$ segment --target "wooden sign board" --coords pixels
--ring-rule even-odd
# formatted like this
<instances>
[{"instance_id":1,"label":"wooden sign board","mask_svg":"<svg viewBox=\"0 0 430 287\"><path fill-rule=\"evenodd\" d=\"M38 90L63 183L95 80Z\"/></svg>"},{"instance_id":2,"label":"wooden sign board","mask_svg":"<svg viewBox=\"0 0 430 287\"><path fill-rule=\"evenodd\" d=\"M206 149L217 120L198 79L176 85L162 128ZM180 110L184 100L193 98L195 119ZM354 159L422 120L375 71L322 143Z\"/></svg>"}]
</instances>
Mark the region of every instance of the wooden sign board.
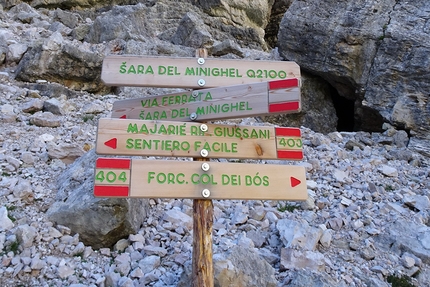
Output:
<instances>
[{"instance_id":1,"label":"wooden sign board","mask_svg":"<svg viewBox=\"0 0 430 287\"><path fill-rule=\"evenodd\" d=\"M294 78L293 79L281 80L224 87L191 91L185 91L180 93L124 100L114 102L112 112L112 118L126 118L131 119L154 120L193 121L204 121L216 119L238 118L283 113L295 113L300 112L301 108L300 84L298 79Z\"/></svg>"},{"instance_id":2,"label":"wooden sign board","mask_svg":"<svg viewBox=\"0 0 430 287\"><path fill-rule=\"evenodd\" d=\"M186 122L151 121L103 118L99 120L96 144L96 153L107 155L127 155L181 157L233 158L240 159L274 159L301 160L303 156L301 133L299 128L226 125L206 124Z\"/></svg>"},{"instance_id":3,"label":"wooden sign board","mask_svg":"<svg viewBox=\"0 0 430 287\"><path fill-rule=\"evenodd\" d=\"M278 80L292 78L300 78L300 67L294 62L278 61L237 60L213 58L187 58L165 57L131 56L113 56L105 56L102 67L101 79L106 85L119 86L136 86L200 88L205 88L234 85L256 82L263 82L273 80Z\"/></svg>"},{"instance_id":4,"label":"wooden sign board","mask_svg":"<svg viewBox=\"0 0 430 287\"><path fill-rule=\"evenodd\" d=\"M301 166L296 166L261 164L228 163L212 162L155 160L108 158L98 158L96 162L94 191L94 195L98 197L125 197L148 198L189 198L263 200L306 200L308 196L307 191L305 169Z\"/></svg>"}]
</instances>

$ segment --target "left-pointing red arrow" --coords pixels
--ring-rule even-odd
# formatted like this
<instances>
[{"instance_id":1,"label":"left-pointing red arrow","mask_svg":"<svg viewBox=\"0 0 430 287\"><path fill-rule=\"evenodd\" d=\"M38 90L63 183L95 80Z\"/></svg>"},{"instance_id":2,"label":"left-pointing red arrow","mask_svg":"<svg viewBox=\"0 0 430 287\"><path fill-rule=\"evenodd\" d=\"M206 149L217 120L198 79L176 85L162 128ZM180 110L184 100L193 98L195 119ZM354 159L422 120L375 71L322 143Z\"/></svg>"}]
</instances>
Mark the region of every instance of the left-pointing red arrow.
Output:
<instances>
[{"instance_id":1,"label":"left-pointing red arrow","mask_svg":"<svg viewBox=\"0 0 430 287\"><path fill-rule=\"evenodd\" d=\"M107 146L113 149L116 149L117 147L117 138L113 138L109 140L104 143Z\"/></svg>"}]
</instances>

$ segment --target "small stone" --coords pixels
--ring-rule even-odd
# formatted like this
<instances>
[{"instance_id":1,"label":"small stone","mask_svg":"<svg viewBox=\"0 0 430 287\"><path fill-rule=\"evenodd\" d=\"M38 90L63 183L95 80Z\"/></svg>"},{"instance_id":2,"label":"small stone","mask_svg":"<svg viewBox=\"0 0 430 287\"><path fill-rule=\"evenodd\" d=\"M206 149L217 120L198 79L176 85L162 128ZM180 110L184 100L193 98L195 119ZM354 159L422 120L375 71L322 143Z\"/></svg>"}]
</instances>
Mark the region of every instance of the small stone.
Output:
<instances>
[{"instance_id":1,"label":"small stone","mask_svg":"<svg viewBox=\"0 0 430 287\"><path fill-rule=\"evenodd\" d=\"M8 212L6 208L6 207L2 206L4 207L0 207L0 231L10 230L14 225L12 221L8 216ZM1 248L0 248L1 251L3 249ZM2 245L1 243L0 245Z\"/></svg>"},{"instance_id":2,"label":"small stone","mask_svg":"<svg viewBox=\"0 0 430 287\"><path fill-rule=\"evenodd\" d=\"M160 266L160 258L159 256L151 255L152 256L148 256L139 261L139 266L144 274L146 274L152 271L159 266Z\"/></svg>"},{"instance_id":3,"label":"small stone","mask_svg":"<svg viewBox=\"0 0 430 287\"><path fill-rule=\"evenodd\" d=\"M378 170L383 174L386 176L391 177L396 177L398 176L398 172L396 168L388 166L389 165L382 165Z\"/></svg>"},{"instance_id":4,"label":"small stone","mask_svg":"<svg viewBox=\"0 0 430 287\"><path fill-rule=\"evenodd\" d=\"M57 273L58 271L58 276L63 279L64 279L74 274L74 270L70 267L66 265L63 265L59 267Z\"/></svg>"},{"instance_id":5,"label":"small stone","mask_svg":"<svg viewBox=\"0 0 430 287\"><path fill-rule=\"evenodd\" d=\"M105 256L110 256L111 253L109 248L101 248L99 249L100 253L101 254Z\"/></svg>"},{"instance_id":6,"label":"small stone","mask_svg":"<svg viewBox=\"0 0 430 287\"><path fill-rule=\"evenodd\" d=\"M52 99L49 99L43 103L43 108L45 112L49 112L55 115L62 115L63 113L61 106L61 104L59 100L54 98L50 98Z\"/></svg>"},{"instance_id":7,"label":"small stone","mask_svg":"<svg viewBox=\"0 0 430 287\"><path fill-rule=\"evenodd\" d=\"M404 254L401 259L402 265L406 268L412 268L415 264L415 259L412 257L405 254Z\"/></svg>"},{"instance_id":8,"label":"small stone","mask_svg":"<svg viewBox=\"0 0 430 287\"><path fill-rule=\"evenodd\" d=\"M37 234L37 229L32 226L30 226L26 224L17 227L16 235L21 245L25 248L31 247L33 245L33 241Z\"/></svg>"},{"instance_id":9,"label":"small stone","mask_svg":"<svg viewBox=\"0 0 430 287\"><path fill-rule=\"evenodd\" d=\"M40 127L57 127L61 126L61 119L50 112L41 112L39 111L30 117L30 123Z\"/></svg>"},{"instance_id":10,"label":"small stone","mask_svg":"<svg viewBox=\"0 0 430 287\"><path fill-rule=\"evenodd\" d=\"M43 108L43 102L41 99L35 98L25 103L21 106L21 110L26 113L34 113L42 110Z\"/></svg>"},{"instance_id":11,"label":"small stone","mask_svg":"<svg viewBox=\"0 0 430 287\"><path fill-rule=\"evenodd\" d=\"M349 206L351 205L353 201L347 198L343 197L341 199L341 204L346 205L344 206Z\"/></svg>"},{"instance_id":12,"label":"small stone","mask_svg":"<svg viewBox=\"0 0 430 287\"><path fill-rule=\"evenodd\" d=\"M387 276L389 274L388 270L380 266L373 266L370 270L376 273L379 273L383 275L383 276Z\"/></svg>"},{"instance_id":13,"label":"small stone","mask_svg":"<svg viewBox=\"0 0 430 287\"><path fill-rule=\"evenodd\" d=\"M148 255L158 255L159 257L163 257L167 255L167 250L165 248L152 246L145 246L144 248L143 246L143 251Z\"/></svg>"},{"instance_id":14,"label":"small stone","mask_svg":"<svg viewBox=\"0 0 430 287\"><path fill-rule=\"evenodd\" d=\"M348 174L344 171L337 169L335 169L333 173L333 177L334 177L336 181L344 183L346 179L347 177L348 179Z\"/></svg>"},{"instance_id":15,"label":"small stone","mask_svg":"<svg viewBox=\"0 0 430 287\"><path fill-rule=\"evenodd\" d=\"M369 260L373 260L375 257L375 252L369 248L363 248L362 250L361 248L360 254L363 259Z\"/></svg>"},{"instance_id":16,"label":"small stone","mask_svg":"<svg viewBox=\"0 0 430 287\"><path fill-rule=\"evenodd\" d=\"M126 239L120 239L114 246L114 250L117 251L123 252L126 248L130 245L128 240Z\"/></svg>"},{"instance_id":17,"label":"small stone","mask_svg":"<svg viewBox=\"0 0 430 287\"><path fill-rule=\"evenodd\" d=\"M329 229L325 229L327 230L324 230L321 237L319 241L322 246L327 248L330 247L332 239L332 231Z\"/></svg>"}]
</instances>

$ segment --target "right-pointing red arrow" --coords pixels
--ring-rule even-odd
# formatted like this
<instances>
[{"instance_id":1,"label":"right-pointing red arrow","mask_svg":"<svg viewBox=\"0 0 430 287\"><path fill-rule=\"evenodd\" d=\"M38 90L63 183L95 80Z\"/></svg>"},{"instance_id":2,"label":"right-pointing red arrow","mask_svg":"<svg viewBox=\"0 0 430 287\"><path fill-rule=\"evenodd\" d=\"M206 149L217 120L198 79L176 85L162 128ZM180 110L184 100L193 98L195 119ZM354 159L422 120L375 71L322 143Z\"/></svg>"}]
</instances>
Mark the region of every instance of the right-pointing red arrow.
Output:
<instances>
[{"instance_id":1,"label":"right-pointing red arrow","mask_svg":"<svg viewBox=\"0 0 430 287\"><path fill-rule=\"evenodd\" d=\"M294 177L290 177L290 182L292 187L294 187L300 184L301 182L300 180Z\"/></svg>"},{"instance_id":2,"label":"right-pointing red arrow","mask_svg":"<svg viewBox=\"0 0 430 287\"><path fill-rule=\"evenodd\" d=\"M107 146L113 149L116 149L117 147L117 138L113 138L109 140L104 143Z\"/></svg>"}]
</instances>

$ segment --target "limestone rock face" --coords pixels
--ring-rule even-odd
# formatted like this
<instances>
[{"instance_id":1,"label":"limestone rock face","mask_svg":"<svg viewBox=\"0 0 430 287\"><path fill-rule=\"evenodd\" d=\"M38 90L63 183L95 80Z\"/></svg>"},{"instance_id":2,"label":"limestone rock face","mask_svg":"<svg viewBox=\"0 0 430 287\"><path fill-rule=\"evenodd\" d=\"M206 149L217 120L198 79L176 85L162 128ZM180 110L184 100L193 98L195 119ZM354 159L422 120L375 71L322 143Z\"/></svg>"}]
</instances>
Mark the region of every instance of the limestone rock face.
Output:
<instances>
[{"instance_id":1,"label":"limestone rock face","mask_svg":"<svg viewBox=\"0 0 430 287\"><path fill-rule=\"evenodd\" d=\"M356 1L325 1L307 0L305 1L295 1L286 12L281 23L278 37L279 52L284 58L297 62L302 68L320 76L330 83L342 97L355 101L356 129L374 130L384 122L388 122L400 129L411 131L412 138L409 147L430 156L430 121L429 99L430 81L430 61L428 55L430 51L430 34L426 20L429 16L430 2L423 0L417 1L412 4L390 0L374 2L362 0Z\"/></svg>"}]
</instances>

